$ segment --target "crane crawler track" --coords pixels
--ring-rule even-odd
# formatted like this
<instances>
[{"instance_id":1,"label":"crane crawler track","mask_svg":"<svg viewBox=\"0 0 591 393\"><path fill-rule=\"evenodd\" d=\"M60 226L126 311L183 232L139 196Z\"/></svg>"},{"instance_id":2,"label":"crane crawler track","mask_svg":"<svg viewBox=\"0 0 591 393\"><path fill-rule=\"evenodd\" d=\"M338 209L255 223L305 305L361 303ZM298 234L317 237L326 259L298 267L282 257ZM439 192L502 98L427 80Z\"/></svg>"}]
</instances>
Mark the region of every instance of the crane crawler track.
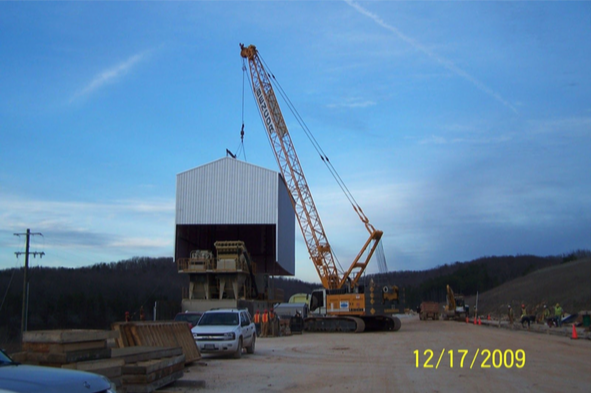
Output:
<instances>
[{"instance_id":1,"label":"crane crawler track","mask_svg":"<svg viewBox=\"0 0 591 393\"><path fill-rule=\"evenodd\" d=\"M304 320L304 327L305 331L312 332L328 332L359 333L365 331L365 323L361 318L344 316L340 317L335 317L330 316L326 317L309 317Z\"/></svg>"},{"instance_id":2,"label":"crane crawler track","mask_svg":"<svg viewBox=\"0 0 591 393\"><path fill-rule=\"evenodd\" d=\"M359 318L363 319L365 326L365 331L398 331L401 326L401 320L397 317L391 317L387 315L378 315L374 316L360 316Z\"/></svg>"},{"instance_id":3,"label":"crane crawler track","mask_svg":"<svg viewBox=\"0 0 591 393\"><path fill-rule=\"evenodd\" d=\"M337 332L352 333L356 333L378 331L398 331L401 326L401 322L399 318L382 315L376 316L363 316L357 317L347 316L335 317L331 316L323 317L310 317L305 319L304 324L304 330L310 332L329 332L333 333Z\"/></svg>"}]
</instances>

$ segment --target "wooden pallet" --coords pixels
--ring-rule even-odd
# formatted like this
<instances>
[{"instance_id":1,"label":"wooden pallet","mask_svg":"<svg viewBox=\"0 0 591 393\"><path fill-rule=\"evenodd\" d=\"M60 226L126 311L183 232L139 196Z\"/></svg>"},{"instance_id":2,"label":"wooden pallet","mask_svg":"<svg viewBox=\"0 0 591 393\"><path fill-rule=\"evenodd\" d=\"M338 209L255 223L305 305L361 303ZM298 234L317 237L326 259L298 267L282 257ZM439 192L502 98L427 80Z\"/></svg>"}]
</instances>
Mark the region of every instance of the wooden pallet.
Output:
<instances>
[{"instance_id":1,"label":"wooden pallet","mask_svg":"<svg viewBox=\"0 0 591 393\"><path fill-rule=\"evenodd\" d=\"M181 347L185 357L185 363L191 363L202 358L192 334L186 322L166 321L162 322L125 322L115 323L111 326L113 330L119 332L119 337L116 341L118 347L122 348L138 346L157 347Z\"/></svg>"}]
</instances>

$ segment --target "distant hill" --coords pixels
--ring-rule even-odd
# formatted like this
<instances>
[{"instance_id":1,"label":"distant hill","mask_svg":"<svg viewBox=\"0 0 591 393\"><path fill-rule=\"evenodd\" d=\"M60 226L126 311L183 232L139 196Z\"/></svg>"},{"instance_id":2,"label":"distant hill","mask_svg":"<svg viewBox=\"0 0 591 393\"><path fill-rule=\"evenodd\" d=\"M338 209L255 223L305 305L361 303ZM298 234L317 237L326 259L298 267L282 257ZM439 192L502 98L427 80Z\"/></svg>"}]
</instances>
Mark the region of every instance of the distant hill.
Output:
<instances>
[{"instance_id":1,"label":"distant hill","mask_svg":"<svg viewBox=\"0 0 591 393\"><path fill-rule=\"evenodd\" d=\"M479 293L478 300L478 306L479 314L505 315L507 311L507 305L510 304L518 315L521 304L525 304L529 314L541 310L545 303L549 307L559 303L568 314L584 310L591 310L591 257L580 260L572 261L535 271L525 276L507 282L486 292ZM476 296L466 297L466 301L472 308L476 303Z\"/></svg>"},{"instance_id":2,"label":"distant hill","mask_svg":"<svg viewBox=\"0 0 591 393\"><path fill-rule=\"evenodd\" d=\"M110 329L111 323L123 320L126 311L130 312L134 319L138 319L140 306L145 308L146 315L153 316L152 311L156 302L168 318L180 309L182 287L188 287L188 277L178 273L172 258L136 258L111 264L103 263L81 268L58 268L36 267L29 269L29 299L28 326L29 330L61 329ZM0 334L0 345L19 337L21 325L23 283L23 268L0 271Z\"/></svg>"},{"instance_id":3,"label":"distant hill","mask_svg":"<svg viewBox=\"0 0 591 393\"><path fill-rule=\"evenodd\" d=\"M75 269L37 267L29 269L30 293L28 330L57 329L109 329L112 323L123 319L126 311L130 312L133 319L138 319L140 307L144 307L147 320L153 319L153 310L156 305L158 319L170 319L179 311L183 292L189 284L187 275L178 273L172 258L155 258L138 257L114 263L105 263ZM510 301L516 305L522 302L532 304L544 301L564 304L565 309L589 308L590 272L591 251L579 251L566 255L553 257L517 256L487 257L464 263L447 264L425 271L406 271L367 276L363 279L374 279L379 283L386 282L395 284L400 288L406 307L414 308L423 300L445 302L445 289L448 284L456 291L468 296L480 293L479 305L480 311L502 310L502 305ZM22 298L23 268L0 270L0 346L16 340L20 333ZM292 278L274 277L272 283L273 287L283 289L285 302L295 293L308 293L319 285ZM586 256L586 262L572 262ZM581 283L586 281L586 288Z\"/></svg>"},{"instance_id":4,"label":"distant hill","mask_svg":"<svg viewBox=\"0 0 591 393\"><path fill-rule=\"evenodd\" d=\"M425 271L405 271L374 275L373 277L380 282L389 282L395 284L404 291L405 303L406 308L416 308L423 301L433 301L442 303L446 302L446 286L450 285L454 292L469 296L484 292L517 278L526 276L531 273L541 269L559 265L565 262L591 257L591 252L583 250L560 256L541 257L530 255L490 257L484 257L468 262L461 263L447 264Z\"/></svg>"}]
</instances>

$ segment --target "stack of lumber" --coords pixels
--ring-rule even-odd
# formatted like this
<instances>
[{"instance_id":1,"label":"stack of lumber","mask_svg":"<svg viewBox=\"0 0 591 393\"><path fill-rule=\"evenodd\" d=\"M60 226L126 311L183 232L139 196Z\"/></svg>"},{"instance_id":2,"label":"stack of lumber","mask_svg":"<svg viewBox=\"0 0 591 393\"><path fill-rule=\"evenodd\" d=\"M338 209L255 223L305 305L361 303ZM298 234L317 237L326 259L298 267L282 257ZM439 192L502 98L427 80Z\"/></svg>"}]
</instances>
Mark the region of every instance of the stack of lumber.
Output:
<instances>
[{"instance_id":1,"label":"stack of lumber","mask_svg":"<svg viewBox=\"0 0 591 393\"><path fill-rule=\"evenodd\" d=\"M185 364L199 360L201 356L186 322L125 322L114 324L112 331L92 330L57 330L24 332L23 337L23 351L12 356L15 361L23 363L81 370L106 376L116 387L118 392L147 393L174 382L182 377ZM111 348L108 344L108 340L114 340L120 348Z\"/></svg>"},{"instance_id":2,"label":"stack of lumber","mask_svg":"<svg viewBox=\"0 0 591 393\"><path fill-rule=\"evenodd\" d=\"M111 350L107 345L107 339L118 338L118 332L97 330L49 330L47 331L36 331L24 332L23 337L22 352L16 355L16 360L23 363L34 364L57 367L61 367L66 364L95 360L109 359L111 354Z\"/></svg>"},{"instance_id":3,"label":"stack of lumber","mask_svg":"<svg viewBox=\"0 0 591 393\"><path fill-rule=\"evenodd\" d=\"M186 322L168 321L162 321L160 322L120 322L112 324L112 329L120 333L116 341L118 348L124 348L140 346L153 347L180 347L185 357L185 363L191 363L202 358L188 325Z\"/></svg>"},{"instance_id":4,"label":"stack of lumber","mask_svg":"<svg viewBox=\"0 0 591 393\"><path fill-rule=\"evenodd\" d=\"M122 383L122 369L125 364L124 360L120 359L104 359L100 360L63 364L62 368L74 369L102 375L108 378L116 387L118 392L121 391Z\"/></svg>"},{"instance_id":5,"label":"stack of lumber","mask_svg":"<svg viewBox=\"0 0 591 393\"><path fill-rule=\"evenodd\" d=\"M183 374L185 359L182 348L148 347L134 346L136 347L118 348L113 349L112 356L113 360L123 361L121 381L123 386L117 390L129 393L147 393L155 391L161 387L172 383L181 378Z\"/></svg>"}]
</instances>

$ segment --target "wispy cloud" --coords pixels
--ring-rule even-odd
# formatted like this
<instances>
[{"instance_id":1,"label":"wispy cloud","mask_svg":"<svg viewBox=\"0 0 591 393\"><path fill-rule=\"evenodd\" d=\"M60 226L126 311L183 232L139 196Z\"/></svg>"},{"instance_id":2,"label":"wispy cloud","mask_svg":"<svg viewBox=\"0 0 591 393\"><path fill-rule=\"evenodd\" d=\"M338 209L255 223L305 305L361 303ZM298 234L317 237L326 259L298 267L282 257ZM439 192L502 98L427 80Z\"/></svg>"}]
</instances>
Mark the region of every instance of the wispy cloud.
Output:
<instances>
[{"instance_id":1,"label":"wispy cloud","mask_svg":"<svg viewBox=\"0 0 591 393\"><path fill-rule=\"evenodd\" d=\"M441 145L446 144L476 144L481 145L485 144L502 143L511 141L512 137L508 135L504 135L493 137L460 137L448 138L438 135L432 135L419 141L419 144L437 144Z\"/></svg>"},{"instance_id":2,"label":"wispy cloud","mask_svg":"<svg viewBox=\"0 0 591 393\"><path fill-rule=\"evenodd\" d=\"M531 129L532 134L558 134L562 136L583 137L589 137L591 134L591 117L581 117L572 117L557 119L531 121Z\"/></svg>"},{"instance_id":3,"label":"wispy cloud","mask_svg":"<svg viewBox=\"0 0 591 393\"><path fill-rule=\"evenodd\" d=\"M11 234L29 228L33 231L43 233L43 238L38 243L47 254L45 259L50 260L66 253L81 261L88 259L94 261L120 259L136 255L165 255L170 253L173 248L172 238L170 234L174 232L174 199L156 199L107 201L102 203L71 201L52 201L37 199L29 199L0 192L0 221L3 225L0 229L0 255L12 255L20 241ZM0 259L0 269L10 265Z\"/></svg>"},{"instance_id":4,"label":"wispy cloud","mask_svg":"<svg viewBox=\"0 0 591 393\"><path fill-rule=\"evenodd\" d=\"M352 98L354 99L349 99L344 102L328 104L327 106L330 108L363 108L372 106L376 106L376 102L371 100L367 100Z\"/></svg>"},{"instance_id":5,"label":"wispy cloud","mask_svg":"<svg viewBox=\"0 0 591 393\"><path fill-rule=\"evenodd\" d=\"M515 113L518 113L516 107L511 104L500 95L468 73L457 66L451 61L438 55L414 39L404 34L400 30L384 21L382 18L364 8L352 0L342 0L344 1L360 13L372 19L375 23L392 32L404 41L416 49L425 54L452 72L468 81L478 89L492 97L510 109Z\"/></svg>"},{"instance_id":6,"label":"wispy cloud","mask_svg":"<svg viewBox=\"0 0 591 393\"><path fill-rule=\"evenodd\" d=\"M122 62L103 71L98 74L83 88L74 94L70 101L70 103L87 96L109 83L111 83L126 74L136 65L147 57L150 51L145 51L131 56Z\"/></svg>"}]
</instances>

